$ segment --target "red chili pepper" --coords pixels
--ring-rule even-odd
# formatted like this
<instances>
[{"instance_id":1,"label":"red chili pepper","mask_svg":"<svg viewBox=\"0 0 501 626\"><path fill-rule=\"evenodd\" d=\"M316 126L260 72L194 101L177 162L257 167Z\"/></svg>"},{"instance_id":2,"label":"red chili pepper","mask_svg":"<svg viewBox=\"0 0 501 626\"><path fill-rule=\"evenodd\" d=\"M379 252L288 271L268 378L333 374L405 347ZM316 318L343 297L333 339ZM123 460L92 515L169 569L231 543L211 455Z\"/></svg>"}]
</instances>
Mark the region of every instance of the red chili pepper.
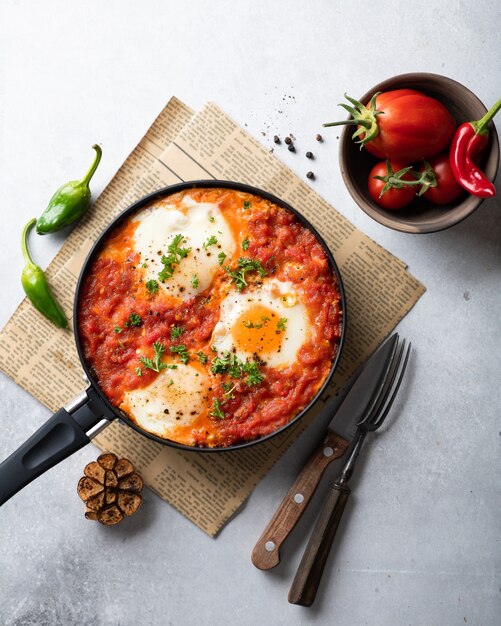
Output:
<instances>
[{"instance_id":1,"label":"red chili pepper","mask_svg":"<svg viewBox=\"0 0 501 626\"><path fill-rule=\"evenodd\" d=\"M487 126L491 120L501 108L501 99L479 120L465 123L456 130L450 146L449 158L452 171L458 183L471 194L483 198L494 197L496 193L494 185L475 163L487 146L489 141L489 130Z\"/></svg>"}]
</instances>

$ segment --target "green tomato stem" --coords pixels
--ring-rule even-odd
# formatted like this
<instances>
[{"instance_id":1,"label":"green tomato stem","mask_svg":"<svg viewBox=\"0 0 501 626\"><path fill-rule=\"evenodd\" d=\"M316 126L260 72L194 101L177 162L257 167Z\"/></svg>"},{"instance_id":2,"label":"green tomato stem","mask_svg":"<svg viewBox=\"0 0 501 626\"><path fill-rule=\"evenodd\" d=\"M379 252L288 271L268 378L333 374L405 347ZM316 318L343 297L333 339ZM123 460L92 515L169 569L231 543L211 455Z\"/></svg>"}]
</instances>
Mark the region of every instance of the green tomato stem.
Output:
<instances>
[{"instance_id":1,"label":"green tomato stem","mask_svg":"<svg viewBox=\"0 0 501 626\"><path fill-rule=\"evenodd\" d=\"M95 144L91 147L96 151L96 155L92 164L90 168L87 173L80 182L88 187L91 179L93 176L100 162L102 155L102 150L100 146Z\"/></svg>"},{"instance_id":2,"label":"green tomato stem","mask_svg":"<svg viewBox=\"0 0 501 626\"><path fill-rule=\"evenodd\" d=\"M350 120L346 120L337 122L325 123L322 124L323 127L330 127L344 125L353 125L362 126L368 129L373 125L367 120L357 119L359 120L352 119Z\"/></svg>"}]
</instances>

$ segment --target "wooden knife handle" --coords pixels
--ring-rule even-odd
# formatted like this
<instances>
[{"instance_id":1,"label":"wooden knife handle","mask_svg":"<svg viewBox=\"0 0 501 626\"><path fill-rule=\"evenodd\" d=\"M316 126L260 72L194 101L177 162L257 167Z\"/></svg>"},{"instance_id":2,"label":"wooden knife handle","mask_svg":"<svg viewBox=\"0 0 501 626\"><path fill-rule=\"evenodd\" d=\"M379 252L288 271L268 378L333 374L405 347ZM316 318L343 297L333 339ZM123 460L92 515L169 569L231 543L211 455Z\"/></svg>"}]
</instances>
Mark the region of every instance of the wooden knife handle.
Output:
<instances>
[{"instance_id":1,"label":"wooden knife handle","mask_svg":"<svg viewBox=\"0 0 501 626\"><path fill-rule=\"evenodd\" d=\"M310 607L315 598L334 537L338 528L351 489L335 483L331 485L325 502L304 553L289 592L288 601L294 604Z\"/></svg>"},{"instance_id":2,"label":"wooden knife handle","mask_svg":"<svg viewBox=\"0 0 501 626\"><path fill-rule=\"evenodd\" d=\"M325 470L330 463L344 454L349 444L346 440L332 431L328 431L326 437L306 464L283 500L252 551L252 562L258 569L267 570L273 568L280 562L280 547L293 529L307 506L319 483Z\"/></svg>"}]
</instances>

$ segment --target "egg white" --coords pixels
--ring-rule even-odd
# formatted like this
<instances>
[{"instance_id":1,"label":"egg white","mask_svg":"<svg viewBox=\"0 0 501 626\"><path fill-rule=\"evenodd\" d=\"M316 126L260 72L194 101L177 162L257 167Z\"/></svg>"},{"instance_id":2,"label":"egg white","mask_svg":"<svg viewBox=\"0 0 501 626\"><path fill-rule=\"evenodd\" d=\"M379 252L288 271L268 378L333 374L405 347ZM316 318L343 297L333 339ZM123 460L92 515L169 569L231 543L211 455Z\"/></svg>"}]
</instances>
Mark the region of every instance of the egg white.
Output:
<instances>
[{"instance_id":1,"label":"egg white","mask_svg":"<svg viewBox=\"0 0 501 626\"><path fill-rule=\"evenodd\" d=\"M276 317L266 323L273 324L273 332L277 329L277 334L280 340L278 349L264 352L256 351L261 360L271 367L288 366L297 360L297 352L310 336L307 311L292 283L270 279L254 289L249 289L241 293L236 290L230 292L221 304L221 313L219 322L215 326L212 337L212 345L219 355L223 355L228 352L235 353L242 361L254 359L254 351L242 349L237 343L233 330L239 319L245 312L251 311L253 307L262 306L275 313ZM286 329L279 332L276 325L281 318L286 318Z\"/></svg>"},{"instance_id":2,"label":"egg white","mask_svg":"<svg viewBox=\"0 0 501 626\"><path fill-rule=\"evenodd\" d=\"M144 266L143 281L158 280L160 289L169 295L182 299L187 299L208 288L219 268L218 253L223 252L230 258L236 247L230 228L216 204L196 202L188 195L183 198L182 208L167 204L153 206L141 213L138 217L139 224L134 234L134 249L140 253L140 267ZM158 279L158 274L164 267L161 261L162 255L168 256L167 248L175 236L181 234L185 240L180 244L180 248L191 248L190 253L177 264L172 277L161 283ZM211 236L217 238L217 244L203 248Z\"/></svg>"},{"instance_id":3,"label":"egg white","mask_svg":"<svg viewBox=\"0 0 501 626\"><path fill-rule=\"evenodd\" d=\"M141 428L158 436L178 440L176 434L179 428L193 425L206 406L208 382L206 376L190 365L176 362L177 369L164 369L150 385L144 388L128 391L125 395L120 408L130 415ZM185 442L191 444L194 442Z\"/></svg>"}]
</instances>

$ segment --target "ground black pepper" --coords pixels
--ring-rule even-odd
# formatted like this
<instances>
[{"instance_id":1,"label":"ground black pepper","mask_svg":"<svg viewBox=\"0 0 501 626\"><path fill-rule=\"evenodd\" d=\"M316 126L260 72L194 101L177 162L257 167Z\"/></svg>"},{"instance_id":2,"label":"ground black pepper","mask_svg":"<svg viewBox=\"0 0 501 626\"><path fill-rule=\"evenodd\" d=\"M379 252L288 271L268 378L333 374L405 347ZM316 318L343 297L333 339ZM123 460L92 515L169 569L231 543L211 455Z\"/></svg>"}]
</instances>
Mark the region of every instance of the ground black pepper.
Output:
<instances>
[{"instance_id":1,"label":"ground black pepper","mask_svg":"<svg viewBox=\"0 0 501 626\"><path fill-rule=\"evenodd\" d=\"M309 152L306 152L305 157L309 159L313 159L314 157L313 158L313 153L311 151L307 151Z\"/></svg>"},{"instance_id":2,"label":"ground black pepper","mask_svg":"<svg viewBox=\"0 0 501 626\"><path fill-rule=\"evenodd\" d=\"M278 135L275 135L273 140L274 140L275 145L276 144L280 144L281 142L280 137L279 139Z\"/></svg>"},{"instance_id":3,"label":"ground black pepper","mask_svg":"<svg viewBox=\"0 0 501 626\"><path fill-rule=\"evenodd\" d=\"M315 179L315 175L312 171L308 171L310 172L307 172L306 177L309 179Z\"/></svg>"},{"instance_id":4,"label":"ground black pepper","mask_svg":"<svg viewBox=\"0 0 501 626\"><path fill-rule=\"evenodd\" d=\"M291 145L292 143L292 139L288 136L284 138L286 139L284 140L287 145Z\"/></svg>"},{"instance_id":5,"label":"ground black pepper","mask_svg":"<svg viewBox=\"0 0 501 626\"><path fill-rule=\"evenodd\" d=\"M295 146L292 143L288 145L288 150L291 152L296 152Z\"/></svg>"},{"instance_id":6,"label":"ground black pepper","mask_svg":"<svg viewBox=\"0 0 501 626\"><path fill-rule=\"evenodd\" d=\"M324 141L323 140L323 138L321 134L317 134L316 136L316 140L320 142Z\"/></svg>"}]
</instances>

